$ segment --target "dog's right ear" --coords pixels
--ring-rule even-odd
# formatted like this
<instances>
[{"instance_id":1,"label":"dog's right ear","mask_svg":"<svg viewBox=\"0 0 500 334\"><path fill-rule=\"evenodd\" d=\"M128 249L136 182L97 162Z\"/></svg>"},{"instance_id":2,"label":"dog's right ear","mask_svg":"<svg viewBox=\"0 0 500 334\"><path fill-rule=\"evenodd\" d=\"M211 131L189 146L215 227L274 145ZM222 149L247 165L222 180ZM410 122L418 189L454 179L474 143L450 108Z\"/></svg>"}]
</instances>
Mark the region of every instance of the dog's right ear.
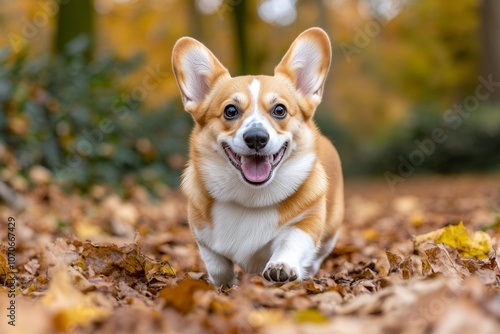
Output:
<instances>
[{"instance_id":1,"label":"dog's right ear","mask_svg":"<svg viewBox=\"0 0 500 334\"><path fill-rule=\"evenodd\" d=\"M172 64L175 77L182 96L183 105L186 111L192 114L195 119L198 119L196 112L200 104L219 79L231 76L228 71L219 61L208 48L193 38L183 37L177 41L173 48L172 57Z\"/></svg>"}]
</instances>

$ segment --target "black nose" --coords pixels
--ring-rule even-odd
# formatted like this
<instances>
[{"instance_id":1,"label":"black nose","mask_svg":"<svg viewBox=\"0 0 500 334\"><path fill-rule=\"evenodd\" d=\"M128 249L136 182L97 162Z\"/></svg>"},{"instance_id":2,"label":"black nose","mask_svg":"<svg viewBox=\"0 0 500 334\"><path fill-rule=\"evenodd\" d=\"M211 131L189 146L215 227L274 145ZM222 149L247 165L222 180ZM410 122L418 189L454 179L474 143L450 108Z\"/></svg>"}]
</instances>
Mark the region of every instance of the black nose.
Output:
<instances>
[{"instance_id":1,"label":"black nose","mask_svg":"<svg viewBox=\"0 0 500 334\"><path fill-rule=\"evenodd\" d=\"M253 127L245 132L243 135L243 138L247 146L251 149L259 150L265 147L269 140L269 134L262 128L257 128Z\"/></svg>"}]
</instances>

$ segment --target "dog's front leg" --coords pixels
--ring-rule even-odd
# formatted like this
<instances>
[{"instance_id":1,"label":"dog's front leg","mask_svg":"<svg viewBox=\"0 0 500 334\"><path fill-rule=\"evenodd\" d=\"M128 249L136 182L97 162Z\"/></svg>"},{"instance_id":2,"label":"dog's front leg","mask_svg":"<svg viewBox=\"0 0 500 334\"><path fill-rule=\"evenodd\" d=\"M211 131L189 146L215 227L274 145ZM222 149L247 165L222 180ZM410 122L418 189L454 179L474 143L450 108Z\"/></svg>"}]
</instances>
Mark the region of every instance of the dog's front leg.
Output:
<instances>
[{"instance_id":1,"label":"dog's front leg","mask_svg":"<svg viewBox=\"0 0 500 334\"><path fill-rule=\"evenodd\" d=\"M296 226L291 226L286 228L275 240L272 247L272 255L264 270L263 275L267 280L277 282L287 282L297 280L301 280L309 276L308 270L316 256L316 250L315 243L312 237L302 229Z\"/></svg>"},{"instance_id":2,"label":"dog's front leg","mask_svg":"<svg viewBox=\"0 0 500 334\"><path fill-rule=\"evenodd\" d=\"M235 277L233 262L227 258L213 251L207 247L200 244L199 247L202 258L207 270L209 274L210 281L218 288L222 286L229 287L238 283Z\"/></svg>"}]
</instances>

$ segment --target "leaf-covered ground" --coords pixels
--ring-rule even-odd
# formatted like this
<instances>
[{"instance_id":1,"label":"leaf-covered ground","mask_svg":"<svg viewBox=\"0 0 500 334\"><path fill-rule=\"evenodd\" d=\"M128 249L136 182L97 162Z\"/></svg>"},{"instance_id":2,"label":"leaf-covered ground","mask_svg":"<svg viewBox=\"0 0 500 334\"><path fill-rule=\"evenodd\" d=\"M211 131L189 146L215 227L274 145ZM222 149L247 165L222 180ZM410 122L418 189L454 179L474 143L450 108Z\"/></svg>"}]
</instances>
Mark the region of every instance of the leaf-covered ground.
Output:
<instances>
[{"instance_id":1,"label":"leaf-covered ground","mask_svg":"<svg viewBox=\"0 0 500 334\"><path fill-rule=\"evenodd\" d=\"M21 189L29 202L24 212L16 212L0 203L1 252L0 258L0 333L205 333L470 333L500 333L500 261L496 254L500 238L500 175L412 178L397 186L393 193L383 181L349 181L346 186L346 216L341 240L314 280L281 285L268 283L260 276L239 273L240 285L223 292L209 285L193 238L186 221L184 199L175 191L161 187L162 198L152 202L145 190L132 183L127 185L126 201L99 185L93 188L90 196L66 193L52 183L43 170L34 170L31 176L36 185L31 188L12 182L16 188ZM15 327L8 325L9 288L8 217L15 217L16 267ZM466 229L437 230L462 222Z\"/></svg>"}]
</instances>

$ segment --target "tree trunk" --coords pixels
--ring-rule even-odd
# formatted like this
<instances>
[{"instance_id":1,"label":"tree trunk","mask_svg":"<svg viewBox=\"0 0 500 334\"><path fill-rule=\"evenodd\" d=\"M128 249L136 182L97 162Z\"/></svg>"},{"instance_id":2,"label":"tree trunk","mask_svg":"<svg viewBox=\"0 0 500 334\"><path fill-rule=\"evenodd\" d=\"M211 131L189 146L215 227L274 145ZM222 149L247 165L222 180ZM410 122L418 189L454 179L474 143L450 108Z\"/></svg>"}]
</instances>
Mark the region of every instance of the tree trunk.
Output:
<instances>
[{"instance_id":1,"label":"tree trunk","mask_svg":"<svg viewBox=\"0 0 500 334\"><path fill-rule=\"evenodd\" d=\"M500 0L483 0L481 6L481 12L482 22L481 27L482 49L483 53L482 62L482 75L486 80L490 77L496 82L500 82ZM493 102L500 102L500 87L496 87L489 99Z\"/></svg>"},{"instance_id":2,"label":"tree trunk","mask_svg":"<svg viewBox=\"0 0 500 334\"><path fill-rule=\"evenodd\" d=\"M57 18L54 46L55 52L62 55L66 45L76 37L84 35L88 37L91 44L85 54L87 60L90 60L92 56L93 37L94 29L93 23L94 15L93 1L87 0L72 0L68 1L60 1L59 10Z\"/></svg>"},{"instance_id":3,"label":"tree trunk","mask_svg":"<svg viewBox=\"0 0 500 334\"><path fill-rule=\"evenodd\" d=\"M202 26L202 20L201 16L196 7L196 0L190 0L188 1L189 23L189 28L190 36L198 40L204 41L204 36Z\"/></svg>"},{"instance_id":4,"label":"tree trunk","mask_svg":"<svg viewBox=\"0 0 500 334\"><path fill-rule=\"evenodd\" d=\"M237 75L241 75L248 74L249 70L249 58L247 41L247 23L248 19L247 6L247 1L237 1L234 5L232 12L234 21L235 40L236 54L239 58L239 69Z\"/></svg>"}]
</instances>

